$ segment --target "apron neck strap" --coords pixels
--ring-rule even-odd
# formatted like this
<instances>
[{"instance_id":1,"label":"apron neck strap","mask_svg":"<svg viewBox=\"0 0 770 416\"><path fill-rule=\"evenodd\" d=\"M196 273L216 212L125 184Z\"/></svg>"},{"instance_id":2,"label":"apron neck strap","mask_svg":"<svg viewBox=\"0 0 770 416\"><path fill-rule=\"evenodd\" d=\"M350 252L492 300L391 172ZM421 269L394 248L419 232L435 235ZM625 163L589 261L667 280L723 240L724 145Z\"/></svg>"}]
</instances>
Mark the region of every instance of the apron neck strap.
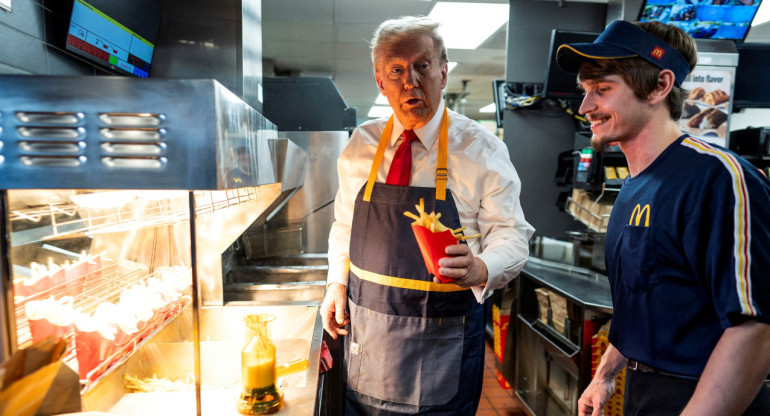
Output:
<instances>
[{"instance_id":1,"label":"apron neck strap","mask_svg":"<svg viewBox=\"0 0 770 416\"><path fill-rule=\"evenodd\" d=\"M448 173L447 164L448 152L447 154L448 138L448 112L445 106L439 134L438 153L436 172L436 200L446 200L446 188ZM364 201L369 202L371 198L371 194L374 186L385 150L391 137L394 123L392 115L386 125L381 136L377 150L374 157L363 198Z\"/></svg>"}]
</instances>

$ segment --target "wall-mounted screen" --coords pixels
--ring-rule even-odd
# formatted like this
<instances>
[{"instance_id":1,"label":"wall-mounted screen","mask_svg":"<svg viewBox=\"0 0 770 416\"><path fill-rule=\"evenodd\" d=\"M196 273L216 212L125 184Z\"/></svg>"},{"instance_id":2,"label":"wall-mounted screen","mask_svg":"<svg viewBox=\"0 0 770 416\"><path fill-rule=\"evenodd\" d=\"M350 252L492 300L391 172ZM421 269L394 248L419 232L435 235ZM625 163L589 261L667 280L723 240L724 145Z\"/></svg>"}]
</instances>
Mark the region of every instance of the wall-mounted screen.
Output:
<instances>
[{"instance_id":1,"label":"wall-mounted screen","mask_svg":"<svg viewBox=\"0 0 770 416\"><path fill-rule=\"evenodd\" d=\"M736 110L743 108L770 108L770 79L767 75L767 67L770 62L770 43L736 43L736 47L738 51L739 55L734 87L733 100L733 109Z\"/></svg>"},{"instance_id":2,"label":"wall-mounted screen","mask_svg":"<svg viewBox=\"0 0 770 416\"><path fill-rule=\"evenodd\" d=\"M153 0L112 1L106 0L74 0L66 43L66 49L122 74L145 78L149 76L161 15L161 6Z\"/></svg>"},{"instance_id":3,"label":"wall-mounted screen","mask_svg":"<svg viewBox=\"0 0 770 416\"><path fill-rule=\"evenodd\" d=\"M642 6L639 21L659 21L680 27L694 38L741 40L745 38L762 0L708 0L702 1L680 0L645 0Z\"/></svg>"},{"instance_id":4,"label":"wall-mounted screen","mask_svg":"<svg viewBox=\"0 0 770 416\"><path fill-rule=\"evenodd\" d=\"M578 89L576 80L577 74L565 71L559 67L556 61L556 52L560 45L571 43L592 43L599 35L599 33L583 32L554 29L551 35L549 60L546 69L546 75L543 89L544 98L559 98L569 100L583 100L582 92Z\"/></svg>"}]
</instances>

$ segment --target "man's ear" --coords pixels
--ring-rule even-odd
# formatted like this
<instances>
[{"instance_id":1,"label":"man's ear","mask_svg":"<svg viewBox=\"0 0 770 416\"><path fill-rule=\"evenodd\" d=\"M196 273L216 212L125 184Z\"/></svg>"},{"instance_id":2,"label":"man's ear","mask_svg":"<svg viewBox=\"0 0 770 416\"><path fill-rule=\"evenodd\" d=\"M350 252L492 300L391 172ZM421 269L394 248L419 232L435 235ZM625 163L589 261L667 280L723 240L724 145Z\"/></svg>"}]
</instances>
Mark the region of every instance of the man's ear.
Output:
<instances>
[{"instance_id":1,"label":"man's ear","mask_svg":"<svg viewBox=\"0 0 770 416\"><path fill-rule=\"evenodd\" d=\"M659 73L657 84L654 90L650 94L649 99L651 104L657 104L665 100L675 85L675 76L673 72L668 69L664 69Z\"/></svg>"},{"instance_id":2,"label":"man's ear","mask_svg":"<svg viewBox=\"0 0 770 416\"><path fill-rule=\"evenodd\" d=\"M441 72L442 76L442 82L441 89L443 90L446 86L448 82L448 65L449 64L446 63L442 64Z\"/></svg>"},{"instance_id":3,"label":"man's ear","mask_svg":"<svg viewBox=\"0 0 770 416\"><path fill-rule=\"evenodd\" d=\"M384 93L384 89L381 75L377 72L375 72L375 77L376 83L378 88L381 93Z\"/></svg>"}]
</instances>

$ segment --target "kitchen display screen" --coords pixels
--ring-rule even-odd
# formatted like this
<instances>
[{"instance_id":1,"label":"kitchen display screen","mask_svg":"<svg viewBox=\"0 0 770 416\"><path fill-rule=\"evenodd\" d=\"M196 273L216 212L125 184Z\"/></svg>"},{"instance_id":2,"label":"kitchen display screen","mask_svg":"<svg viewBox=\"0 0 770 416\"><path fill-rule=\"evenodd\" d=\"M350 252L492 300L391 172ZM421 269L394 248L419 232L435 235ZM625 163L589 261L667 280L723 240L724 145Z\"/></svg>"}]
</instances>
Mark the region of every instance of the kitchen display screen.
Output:
<instances>
[{"instance_id":1,"label":"kitchen display screen","mask_svg":"<svg viewBox=\"0 0 770 416\"><path fill-rule=\"evenodd\" d=\"M146 10L132 10L128 8L143 2L113 2L115 10L106 10L97 0L91 3L81 0L75 0L73 7L65 48L122 74L148 78L156 39L160 13L150 13ZM147 12L143 24L133 25L129 22L136 21L131 16Z\"/></svg>"},{"instance_id":2,"label":"kitchen display screen","mask_svg":"<svg viewBox=\"0 0 770 416\"><path fill-rule=\"evenodd\" d=\"M756 14L762 0L654 0L645 0L640 15L639 21L659 21L680 27L694 38L702 38L736 40L744 39Z\"/></svg>"},{"instance_id":3,"label":"kitchen display screen","mask_svg":"<svg viewBox=\"0 0 770 416\"><path fill-rule=\"evenodd\" d=\"M577 74L568 72L560 68L557 63L556 58L557 50L562 44L575 43L592 43L599 35L599 33L583 32L553 29L551 36L549 58L546 69L546 76L544 84L544 97L549 98L582 101L583 97L582 90L579 90L577 82Z\"/></svg>"}]
</instances>

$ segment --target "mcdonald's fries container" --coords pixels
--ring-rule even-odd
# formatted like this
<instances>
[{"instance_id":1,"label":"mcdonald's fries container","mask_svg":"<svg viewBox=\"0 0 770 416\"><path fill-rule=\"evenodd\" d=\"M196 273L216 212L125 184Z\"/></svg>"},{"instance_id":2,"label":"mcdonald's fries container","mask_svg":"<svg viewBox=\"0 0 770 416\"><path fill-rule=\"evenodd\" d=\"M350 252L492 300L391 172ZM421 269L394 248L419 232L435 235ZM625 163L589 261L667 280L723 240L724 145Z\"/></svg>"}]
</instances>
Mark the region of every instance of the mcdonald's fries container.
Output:
<instances>
[{"instance_id":1,"label":"mcdonald's fries container","mask_svg":"<svg viewBox=\"0 0 770 416\"><path fill-rule=\"evenodd\" d=\"M412 224L412 228L417 241L427 269L430 273L434 275L443 283L451 282L454 279L440 274L438 262L440 258L447 257L445 251L446 247L457 244L457 240L450 230L439 232L433 232L429 229L420 225Z\"/></svg>"}]
</instances>

